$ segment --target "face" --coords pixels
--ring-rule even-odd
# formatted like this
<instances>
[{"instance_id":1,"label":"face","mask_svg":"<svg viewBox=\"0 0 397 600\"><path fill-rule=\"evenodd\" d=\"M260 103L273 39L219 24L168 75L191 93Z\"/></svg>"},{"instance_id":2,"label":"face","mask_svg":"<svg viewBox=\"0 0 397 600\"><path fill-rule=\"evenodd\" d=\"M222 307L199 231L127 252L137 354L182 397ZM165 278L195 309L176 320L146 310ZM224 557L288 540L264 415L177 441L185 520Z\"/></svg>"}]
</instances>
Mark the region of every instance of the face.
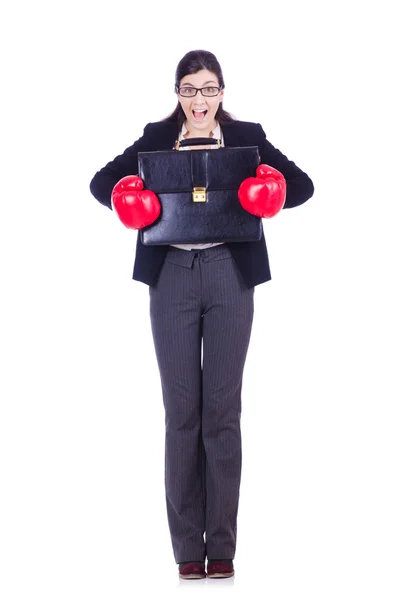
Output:
<instances>
[{"instance_id":1,"label":"face","mask_svg":"<svg viewBox=\"0 0 397 600\"><path fill-rule=\"evenodd\" d=\"M223 99L224 93L224 89L216 96L210 97L202 95L201 91L197 92L196 96L192 97L184 97L178 94L178 99L185 114L187 122L186 125L189 132L202 137L208 136L216 124L215 116L219 106ZM192 87L196 88L213 87L220 87L219 80L215 74L207 70L200 70L199 72L183 77L180 82L179 87Z\"/></svg>"}]
</instances>

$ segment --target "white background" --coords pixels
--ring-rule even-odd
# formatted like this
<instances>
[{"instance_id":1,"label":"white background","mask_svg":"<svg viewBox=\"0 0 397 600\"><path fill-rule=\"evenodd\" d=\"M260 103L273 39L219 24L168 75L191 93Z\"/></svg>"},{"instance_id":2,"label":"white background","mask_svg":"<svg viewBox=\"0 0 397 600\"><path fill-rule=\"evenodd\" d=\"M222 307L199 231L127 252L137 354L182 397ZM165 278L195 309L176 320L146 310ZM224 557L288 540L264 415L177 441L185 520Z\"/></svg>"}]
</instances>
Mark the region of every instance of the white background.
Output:
<instances>
[{"instance_id":1,"label":"white background","mask_svg":"<svg viewBox=\"0 0 397 600\"><path fill-rule=\"evenodd\" d=\"M282 599L395 599L397 594L396 379L395 106L395 33L390 2L257 2L233 6L230 2L85 2L37 2L8 3L1 15L2 92L1 97L1 351L0 594L3 600L36 598L86 600L168 597L202 586L207 593ZM222 65L226 86L224 107L237 118L261 123L270 141L314 179L315 195L304 205L264 222L273 280L256 288L254 325L243 381L243 465L234 580L180 582L168 532L163 484L164 416L159 377L150 328L148 287L132 280L136 236L90 194L89 185L94 173L139 138L146 123L166 117L177 103L173 90L175 67L186 51L201 48L214 52Z\"/></svg>"}]
</instances>

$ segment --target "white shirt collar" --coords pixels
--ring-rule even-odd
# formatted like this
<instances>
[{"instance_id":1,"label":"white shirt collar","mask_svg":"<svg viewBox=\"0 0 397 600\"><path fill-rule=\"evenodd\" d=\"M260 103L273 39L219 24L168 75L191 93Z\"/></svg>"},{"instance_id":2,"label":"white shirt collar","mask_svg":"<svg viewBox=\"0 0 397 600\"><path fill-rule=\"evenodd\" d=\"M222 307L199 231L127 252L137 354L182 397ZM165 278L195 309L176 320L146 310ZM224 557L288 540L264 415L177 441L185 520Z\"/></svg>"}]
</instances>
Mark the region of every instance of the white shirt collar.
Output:
<instances>
[{"instance_id":1,"label":"white shirt collar","mask_svg":"<svg viewBox=\"0 0 397 600\"><path fill-rule=\"evenodd\" d=\"M221 139L223 143L222 136L222 134L220 126L218 122L216 122L216 126L215 127L212 131L213 136L212 137L216 139ZM184 122L181 129L179 136L179 140L185 139L184 138L185 133L186 135L187 130L186 126L186 122Z\"/></svg>"}]
</instances>

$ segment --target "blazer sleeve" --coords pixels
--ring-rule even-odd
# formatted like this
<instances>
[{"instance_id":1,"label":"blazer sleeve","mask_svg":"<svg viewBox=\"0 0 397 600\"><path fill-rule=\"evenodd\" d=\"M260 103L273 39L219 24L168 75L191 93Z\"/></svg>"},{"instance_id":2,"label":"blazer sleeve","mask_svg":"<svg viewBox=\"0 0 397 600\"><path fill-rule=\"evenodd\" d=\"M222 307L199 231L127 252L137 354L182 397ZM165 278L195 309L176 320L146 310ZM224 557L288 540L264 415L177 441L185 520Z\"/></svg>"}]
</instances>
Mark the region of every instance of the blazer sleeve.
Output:
<instances>
[{"instance_id":1,"label":"blazer sleeve","mask_svg":"<svg viewBox=\"0 0 397 600\"><path fill-rule=\"evenodd\" d=\"M259 139L258 146L261 164L267 164L273 167L279 171L284 175L286 182L286 199L283 209L296 207L302 204L312 197L314 193L314 186L310 177L269 142L261 125L257 123Z\"/></svg>"},{"instance_id":2,"label":"blazer sleeve","mask_svg":"<svg viewBox=\"0 0 397 600\"><path fill-rule=\"evenodd\" d=\"M148 139L150 136L150 123L145 126L143 131L143 135L121 154L117 156L96 173L90 183L90 192L100 203L112 210L111 199L111 194L114 187L120 179L128 175L138 175L138 160L137 156L138 152L144 151L148 149Z\"/></svg>"}]
</instances>

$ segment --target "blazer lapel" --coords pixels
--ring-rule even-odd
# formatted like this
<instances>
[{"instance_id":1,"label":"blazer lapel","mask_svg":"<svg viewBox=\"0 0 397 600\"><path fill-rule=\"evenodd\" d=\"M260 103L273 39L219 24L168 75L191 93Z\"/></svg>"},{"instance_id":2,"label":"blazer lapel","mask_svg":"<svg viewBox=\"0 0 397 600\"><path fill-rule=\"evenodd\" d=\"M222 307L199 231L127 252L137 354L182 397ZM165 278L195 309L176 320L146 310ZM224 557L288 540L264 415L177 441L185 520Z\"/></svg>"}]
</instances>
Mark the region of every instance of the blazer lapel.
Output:
<instances>
[{"instance_id":1,"label":"blazer lapel","mask_svg":"<svg viewBox=\"0 0 397 600\"><path fill-rule=\"evenodd\" d=\"M244 145L239 134L239 128L235 122L230 123L226 123L220 126L222 130L224 139L225 147L230 146L242 146Z\"/></svg>"},{"instance_id":2,"label":"blazer lapel","mask_svg":"<svg viewBox=\"0 0 397 600\"><path fill-rule=\"evenodd\" d=\"M154 150L171 150L174 146L175 142L178 138L179 130L178 124L175 122L162 122L162 127L160 131L156 132L156 137L153 141Z\"/></svg>"}]
</instances>

